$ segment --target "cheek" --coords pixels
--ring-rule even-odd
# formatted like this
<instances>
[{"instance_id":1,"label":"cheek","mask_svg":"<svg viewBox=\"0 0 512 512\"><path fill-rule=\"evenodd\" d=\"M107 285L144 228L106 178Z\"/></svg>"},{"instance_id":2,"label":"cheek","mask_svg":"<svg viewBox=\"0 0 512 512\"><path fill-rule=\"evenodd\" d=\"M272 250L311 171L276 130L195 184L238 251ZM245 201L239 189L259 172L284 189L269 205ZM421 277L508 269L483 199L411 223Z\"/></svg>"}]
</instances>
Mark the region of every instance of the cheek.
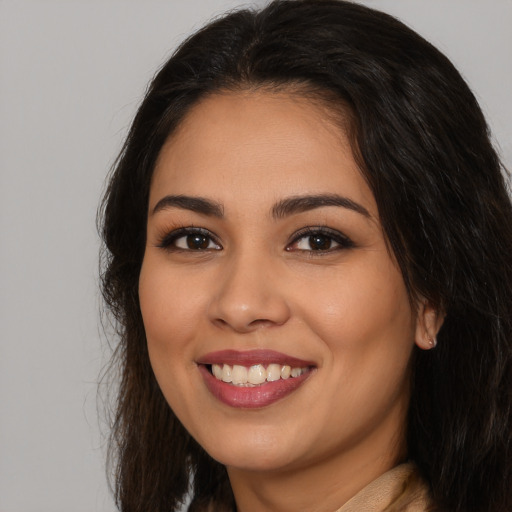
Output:
<instances>
[{"instance_id":1,"label":"cheek","mask_svg":"<svg viewBox=\"0 0 512 512\"><path fill-rule=\"evenodd\" d=\"M197 293L186 293L191 288L182 286L177 275L171 271L165 261L161 265L158 258L150 257L144 259L139 280L139 298L146 336L150 363L157 381L167 401L179 418L187 418L187 401L192 393L198 393L189 386L183 388L180 383L191 383L191 377L197 370L193 361L194 335L197 330L198 304Z\"/></svg>"},{"instance_id":2,"label":"cheek","mask_svg":"<svg viewBox=\"0 0 512 512\"><path fill-rule=\"evenodd\" d=\"M325 389L337 390L330 400L315 404L329 420L325 423L330 426L332 438L337 439L339 428L345 428L356 433L377 426L398 403L406 403L408 390L408 366L413 346L414 330L414 317L401 275L393 266L380 271L366 265L365 271L357 272L354 266L351 272L331 273L331 279L310 281L307 293L301 303L301 314L308 328L314 332L312 338L322 345L324 377L315 391L320 397Z\"/></svg>"},{"instance_id":3,"label":"cheek","mask_svg":"<svg viewBox=\"0 0 512 512\"><path fill-rule=\"evenodd\" d=\"M348 272L341 269L329 273L328 279L312 279L295 294L303 299L299 303L301 314L315 334L334 350L351 350L362 353L366 349L374 350L379 348L391 350L395 347L399 350L411 344L414 336L414 318L402 277L398 270L391 263L387 265L366 265L360 269L354 265Z\"/></svg>"},{"instance_id":4,"label":"cheek","mask_svg":"<svg viewBox=\"0 0 512 512\"><path fill-rule=\"evenodd\" d=\"M142 267L139 282L139 300L150 353L178 352L187 346L197 324L199 301L197 294L188 291L194 287L180 286L180 282L176 275L150 258L145 258Z\"/></svg>"}]
</instances>

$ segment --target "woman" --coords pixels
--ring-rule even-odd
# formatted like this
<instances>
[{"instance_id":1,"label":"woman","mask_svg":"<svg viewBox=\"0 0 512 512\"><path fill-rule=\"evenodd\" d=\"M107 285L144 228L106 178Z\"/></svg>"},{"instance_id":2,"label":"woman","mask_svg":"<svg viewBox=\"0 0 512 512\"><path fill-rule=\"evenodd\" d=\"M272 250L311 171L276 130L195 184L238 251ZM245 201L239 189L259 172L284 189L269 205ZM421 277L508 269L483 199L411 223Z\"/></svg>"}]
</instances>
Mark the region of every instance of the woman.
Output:
<instances>
[{"instance_id":1,"label":"woman","mask_svg":"<svg viewBox=\"0 0 512 512\"><path fill-rule=\"evenodd\" d=\"M178 511L191 483L191 511L390 510L506 511L512 508L511 408L512 214L500 163L490 143L486 123L472 93L449 61L427 42L392 17L355 4L336 0L275 1L260 12L238 11L217 20L187 40L156 75L137 114L110 181L104 202L102 231L106 248L103 294L119 323L121 339L116 356L122 373L111 447L117 462L115 489L121 511Z\"/></svg>"}]
</instances>

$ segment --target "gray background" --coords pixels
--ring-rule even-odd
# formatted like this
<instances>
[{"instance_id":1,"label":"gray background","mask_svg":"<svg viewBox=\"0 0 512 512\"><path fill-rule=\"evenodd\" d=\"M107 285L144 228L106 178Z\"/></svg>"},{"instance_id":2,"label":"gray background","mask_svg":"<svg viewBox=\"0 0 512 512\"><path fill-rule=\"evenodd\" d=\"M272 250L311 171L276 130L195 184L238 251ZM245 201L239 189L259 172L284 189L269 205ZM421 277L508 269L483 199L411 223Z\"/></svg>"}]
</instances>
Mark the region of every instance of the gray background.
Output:
<instances>
[{"instance_id":1,"label":"gray background","mask_svg":"<svg viewBox=\"0 0 512 512\"><path fill-rule=\"evenodd\" d=\"M108 348L100 329L97 267L98 239L95 229L95 214L107 170L112 163L149 79L177 43L212 16L243 2L222 0L0 0L0 316L0 512L108 512L114 510L104 479L104 442L100 434L103 420L98 418L96 402L98 375L108 359ZM364 3L399 16L451 57L471 85L488 117L506 165L512 166L512 0L369 0Z\"/></svg>"}]
</instances>

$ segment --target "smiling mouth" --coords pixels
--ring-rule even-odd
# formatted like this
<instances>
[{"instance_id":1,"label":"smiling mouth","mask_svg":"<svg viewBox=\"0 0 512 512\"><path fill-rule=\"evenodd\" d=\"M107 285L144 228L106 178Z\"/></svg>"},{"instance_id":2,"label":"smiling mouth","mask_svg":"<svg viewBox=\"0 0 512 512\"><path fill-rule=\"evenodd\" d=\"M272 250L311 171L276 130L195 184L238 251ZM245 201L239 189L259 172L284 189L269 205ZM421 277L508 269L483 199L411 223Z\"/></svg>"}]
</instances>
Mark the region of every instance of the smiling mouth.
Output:
<instances>
[{"instance_id":1,"label":"smiling mouth","mask_svg":"<svg viewBox=\"0 0 512 512\"><path fill-rule=\"evenodd\" d=\"M260 363L252 365L248 367L240 365L218 364L206 365L209 372L219 381L241 387L251 387L260 386L270 382L275 382L281 380L294 379L311 371L311 367L295 367L274 363L266 365Z\"/></svg>"},{"instance_id":2,"label":"smiling mouth","mask_svg":"<svg viewBox=\"0 0 512 512\"><path fill-rule=\"evenodd\" d=\"M248 351L225 350L210 353L203 356L196 361L200 373L208 390L219 401L230 407L248 409L258 409L266 407L292 394L301 387L318 370L314 362L309 361L271 350L257 349Z\"/></svg>"}]
</instances>

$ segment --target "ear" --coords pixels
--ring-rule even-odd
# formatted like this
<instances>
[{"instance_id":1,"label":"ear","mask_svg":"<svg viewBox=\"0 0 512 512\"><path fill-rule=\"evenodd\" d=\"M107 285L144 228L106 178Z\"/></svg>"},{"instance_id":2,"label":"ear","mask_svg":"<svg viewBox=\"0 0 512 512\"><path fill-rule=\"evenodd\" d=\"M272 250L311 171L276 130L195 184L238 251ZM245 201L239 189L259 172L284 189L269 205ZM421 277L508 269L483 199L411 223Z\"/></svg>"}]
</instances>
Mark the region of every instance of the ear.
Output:
<instances>
[{"instance_id":1,"label":"ear","mask_svg":"<svg viewBox=\"0 0 512 512\"><path fill-rule=\"evenodd\" d=\"M434 349L437 344L437 335L444 321L445 313L436 309L425 299L419 301L416 321L415 342L418 347L424 350Z\"/></svg>"}]
</instances>

